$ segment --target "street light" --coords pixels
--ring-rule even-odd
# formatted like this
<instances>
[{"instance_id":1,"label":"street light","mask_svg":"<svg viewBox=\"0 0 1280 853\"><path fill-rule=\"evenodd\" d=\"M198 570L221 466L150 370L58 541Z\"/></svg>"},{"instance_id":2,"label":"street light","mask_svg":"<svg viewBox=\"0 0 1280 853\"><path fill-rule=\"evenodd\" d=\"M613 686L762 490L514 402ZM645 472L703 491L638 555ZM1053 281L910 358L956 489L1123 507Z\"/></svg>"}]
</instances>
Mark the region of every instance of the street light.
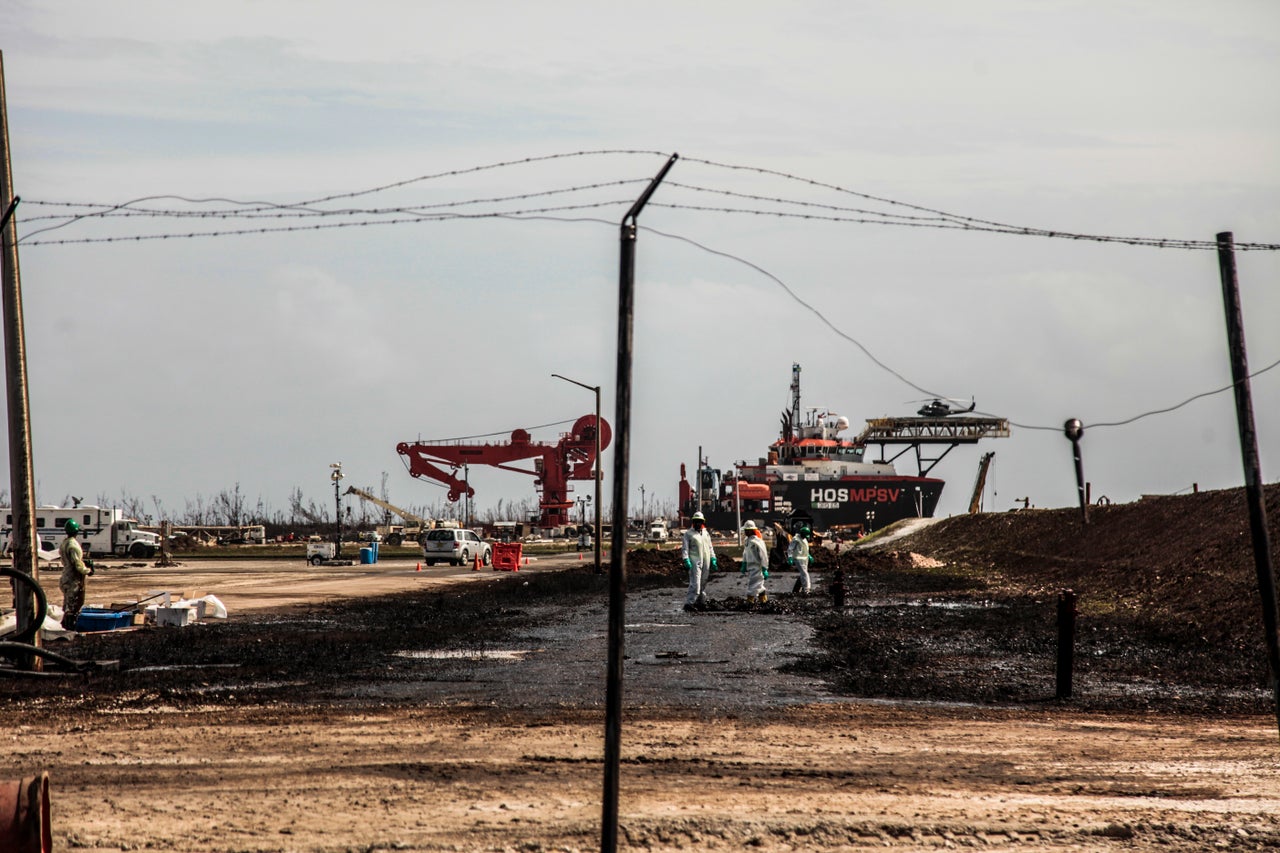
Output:
<instances>
[{"instance_id":1,"label":"street light","mask_svg":"<svg viewBox=\"0 0 1280 853\"><path fill-rule=\"evenodd\" d=\"M874 530L874 520L876 514L874 510L870 510L866 512L866 518L868 530L868 534Z\"/></svg>"},{"instance_id":2,"label":"street light","mask_svg":"<svg viewBox=\"0 0 1280 853\"><path fill-rule=\"evenodd\" d=\"M594 573L599 574L603 573L601 558L601 528L600 524L602 475L601 474L601 429L600 406L600 385L591 386L556 373L551 373L552 378L559 378L570 383L594 392L595 396L595 466L594 477L595 481L594 544ZM615 539L618 531L614 531Z\"/></svg>"}]
</instances>

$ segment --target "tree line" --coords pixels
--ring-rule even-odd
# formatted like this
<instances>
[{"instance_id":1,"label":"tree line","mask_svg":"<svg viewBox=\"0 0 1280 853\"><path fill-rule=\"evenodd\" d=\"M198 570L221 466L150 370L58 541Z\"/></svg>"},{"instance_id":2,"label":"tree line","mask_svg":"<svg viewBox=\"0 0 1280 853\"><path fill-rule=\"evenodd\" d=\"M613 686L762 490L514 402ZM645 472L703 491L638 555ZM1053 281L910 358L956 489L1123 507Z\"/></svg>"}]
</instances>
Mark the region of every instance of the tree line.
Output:
<instances>
[{"instance_id":1,"label":"tree line","mask_svg":"<svg viewBox=\"0 0 1280 853\"><path fill-rule=\"evenodd\" d=\"M120 508L125 516L136 519L144 526L158 526L166 520L178 528L186 526L231 526L264 525L269 537L294 533L306 533L332 529L338 504L332 498L319 500L306 496L300 486L291 489L283 506L277 506L261 496L251 500L238 482L207 497L201 493L184 499L181 507L167 504L154 494L146 497L124 490L117 496L100 493L92 499L66 494L56 505L66 507L81 504ZM472 500L471 521L472 526L492 525L500 521L530 522L537 519L539 512L538 501L532 497L516 500L501 498L489 505L481 505ZM344 529L369 530L379 525L405 523L404 519L355 495L340 494ZM464 522L464 502L450 503L442 498L426 504L394 503L420 518ZM650 499L645 503L648 517L675 518L675 501L661 502ZM570 515L576 524L584 508L587 522L594 520L594 507L575 505ZM370 486L358 487L389 502L385 476L380 490ZM0 504L9 505L9 490L0 489ZM605 506L604 519L612 519L612 506ZM46 502L37 495L36 503L43 506ZM640 508L631 507L633 515Z\"/></svg>"}]
</instances>

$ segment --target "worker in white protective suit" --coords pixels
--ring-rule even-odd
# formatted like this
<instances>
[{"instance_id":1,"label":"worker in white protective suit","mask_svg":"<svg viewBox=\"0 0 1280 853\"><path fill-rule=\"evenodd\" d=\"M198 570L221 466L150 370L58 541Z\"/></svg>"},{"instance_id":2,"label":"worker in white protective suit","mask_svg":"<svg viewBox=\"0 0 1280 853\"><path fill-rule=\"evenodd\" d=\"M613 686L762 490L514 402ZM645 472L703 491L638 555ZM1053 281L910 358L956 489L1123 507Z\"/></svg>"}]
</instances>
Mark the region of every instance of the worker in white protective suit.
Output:
<instances>
[{"instance_id":1,"label":"worker in white protective suit","mask_svg":"<svg viewBox=\"0 0 1280 853\"><path fill-rule=\"evenodd\" d=\"M809 573L810 555L809 540L813 534L809 527L802 527L792 539L788 551L788 565L796 570L800 574L793 591L807 595L811 593L811 581Z\"/></svg>"},{"instance_id":2,"label":"worker in white protective suit","mask_svg":"<svg viewBox=\"0 0 1280 853\"><path fill-rule=\"evenodd\" d=\"M685 611L705 610L707 603L704 590L712 572L717 566L717 561L709 532L706 528L704 515L699 511L692 516L690 527L683 533L681 552L683 564L689 574L689 583L684 607Z\"/></svg>"},{"instance_id":3,"label":"worker in white protective suit","mask_svg":"<svg viewBox=\"0 0 1280 853\"><path fill-rule=\"evenodd\" d=\"M768 599L765 582L769 576L768 567L768 555L760 531L752 520L748 520L743 526L744 542L742 556L741 572L747 575L747 601L766 603Z\"/></svg>"}]
</instances>

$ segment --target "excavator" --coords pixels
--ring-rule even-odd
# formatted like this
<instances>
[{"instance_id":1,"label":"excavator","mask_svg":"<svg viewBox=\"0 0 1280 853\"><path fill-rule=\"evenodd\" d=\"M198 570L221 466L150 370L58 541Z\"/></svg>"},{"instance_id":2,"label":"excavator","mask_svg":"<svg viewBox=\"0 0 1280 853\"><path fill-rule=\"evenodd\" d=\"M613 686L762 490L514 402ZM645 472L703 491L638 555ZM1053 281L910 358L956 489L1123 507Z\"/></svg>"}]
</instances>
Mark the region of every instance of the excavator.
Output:
<instances>
[{"instance_id":1,"label":"excavator","mask_svg":"<svg viewBox=\"0 0 1280 853\"><path fill-rule=\"evenodd\" d=\"M388 525L377 527L377 532L384 537L389 546L399 546L407 539L419 539L426 531L434 526L432 521L419 516L392 504L354 486L349 486L346 492L399 516L407 522L408 526L398 525Z\"/></svg>"}]
</instances>

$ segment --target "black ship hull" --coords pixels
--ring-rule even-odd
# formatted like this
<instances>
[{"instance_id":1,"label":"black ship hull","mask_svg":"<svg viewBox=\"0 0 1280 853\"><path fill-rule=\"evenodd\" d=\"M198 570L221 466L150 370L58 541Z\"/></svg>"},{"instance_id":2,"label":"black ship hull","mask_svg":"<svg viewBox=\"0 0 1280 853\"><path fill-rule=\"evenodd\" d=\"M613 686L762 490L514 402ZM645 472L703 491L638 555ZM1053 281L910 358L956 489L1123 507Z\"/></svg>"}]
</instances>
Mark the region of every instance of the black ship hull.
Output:
<instances>
[{"instance_id":1,"label":"black ship hull","mask_svg":"<svg viewBox=\"0 0 1280 853\"><path fill-rule=\"evenodd\" d=\"M887 477L853 477L837 480L807 481L784 481L770 484L770 497L766 500L742 500L740 509L734 500L723 498L700 507L711 530L736 531L739 522L780 523L790 531L805 525L816 531L870 532L906 518L933 517L945 482L936 478L901 476ZM691 505L686 511L686 517L699 508Z\"/></svg>"}]
</instances>

